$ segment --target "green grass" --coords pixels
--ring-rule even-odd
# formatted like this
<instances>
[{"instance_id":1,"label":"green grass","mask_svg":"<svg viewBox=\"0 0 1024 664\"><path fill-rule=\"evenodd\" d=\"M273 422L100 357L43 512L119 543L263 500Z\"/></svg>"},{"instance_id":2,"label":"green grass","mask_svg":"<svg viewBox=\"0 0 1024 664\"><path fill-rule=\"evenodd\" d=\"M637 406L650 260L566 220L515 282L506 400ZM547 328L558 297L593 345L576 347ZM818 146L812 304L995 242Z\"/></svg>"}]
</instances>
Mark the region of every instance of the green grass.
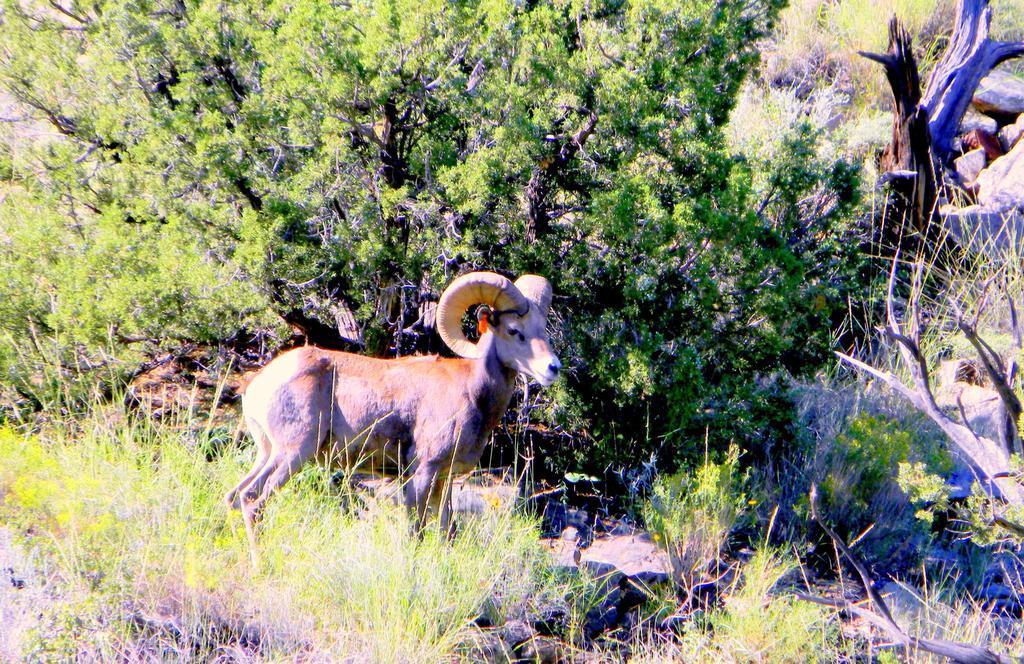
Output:
<instances>
[{"instance_id":1,"label":"green grass","mask_svg":"<svg viewBox=\"0 0 1024 664\"><path fill-rule=\"evenodd\" d=\"M562 593L542 556L536 522L513 511L496 511L462 522L462 530L452 543L432 532L420 540L410 537L405 510L388 501L370 501L359 509L344 509L339 491L330 489L327 472L309 467L270 503L261 534L258 570L252 567L241 518L224 507L220 496L246 469L250 450L231 447L207 460L211 448L201 434L99 412L75 429L55 425L31 436L0 428L0 518L15 535L16 546L31 553L35 569L15 572L32 575L47 589L45 602L24 608L38 617L21 626L9 646L27 659L105 661L125 657L202 659L228 647L272 660L304 653L336 660L437 662L460 650L467 626L482 613L497 622L525 611L535 599Z\"/></svg>"},{"instance_id":2,"label":"green grass","mask_svg":"<svg viewBox=\"0 0 1024 664\"><path fill-rule=\"evenodd\" d=\"M540 542L537 519L505 506L459 520L459 533L451 542L434 531L412 538L406 511L395 503L332 485L328 471L309 465L269 503L261 531L258 566L253 567L241 517L222 505L222 494L248 468L253 450L234 441L232 421L185 414L176 421L156 422L111 406L98 406L77 418L39 419L32 432L0 426L0 655L0 661L278 661L431 662L479 661L473 645L478 618L494 625L535 615L539 607L557 607L567 616L562 647L571 655L587 649L597 661L665 662L698 660L750 662L833 661L863 646L843 637L835 613L794 599L788 589L803 585L798 559L765 543L721 577L719 599L692 613L675 634L654 628L668 616L686 610L671 587L657 588L637 616L638 627L588 642L587 614L602 601L607 584L586 574L571 576L553 569ZM663 492L660 515L669 519L661 536L698 518L701 509L729 504L726 525L706 528L713 558L742 505L742 493L732 464L699 468L687 492ZM1020 652L1020 641L996 638L995 619L980 605L932 600L929 616L907 618L920 631L995 643L1001 651Z\"/></svg>"},{"instance_id":3,"label":"green grass","mask_svg":"<svg viewBox=\"0 0 1024 664\"><path fill-rule=\"evenodd\" d=\"M639 643L630 662L637 664L653 664L696 661L770 663L823 662L837 661L846 653L848 646L844 641L830 611L819 606L795 600L783 588L786 578L796 573L798 566L795 560L768 546L761 546L734 581L721 607L699 616L692 627L678 641L652 640Z\"/></svg>"}]
</instances>

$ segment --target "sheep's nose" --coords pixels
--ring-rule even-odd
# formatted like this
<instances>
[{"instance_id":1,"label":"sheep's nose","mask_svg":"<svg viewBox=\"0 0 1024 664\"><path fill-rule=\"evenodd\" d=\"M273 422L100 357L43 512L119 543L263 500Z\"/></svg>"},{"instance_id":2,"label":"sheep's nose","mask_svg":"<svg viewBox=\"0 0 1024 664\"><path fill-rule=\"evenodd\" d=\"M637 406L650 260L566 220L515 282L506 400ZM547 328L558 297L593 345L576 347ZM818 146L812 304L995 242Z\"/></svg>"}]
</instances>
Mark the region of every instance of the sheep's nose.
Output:
<instances>
[{"instance_id":1,"label":"sheep's nose","mask_svg":"<svg viewBox=\"0 0 1024 664\"><path fill-rule=\"evenodd\" d=\"M548 369L553 374L558 374L560 370L561 366L560 361L556 358L550 363Z\"/></svg>"}]
</instances>

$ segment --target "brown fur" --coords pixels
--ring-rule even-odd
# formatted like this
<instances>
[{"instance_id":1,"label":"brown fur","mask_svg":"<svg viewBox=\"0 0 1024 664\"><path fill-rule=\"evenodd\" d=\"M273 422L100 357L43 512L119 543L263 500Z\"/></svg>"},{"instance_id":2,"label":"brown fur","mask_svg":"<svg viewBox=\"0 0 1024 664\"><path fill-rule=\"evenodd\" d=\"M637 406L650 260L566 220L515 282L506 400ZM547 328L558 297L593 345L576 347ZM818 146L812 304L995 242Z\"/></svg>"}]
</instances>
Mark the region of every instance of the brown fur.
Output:
<instances>
[{"instance_id":1,"label":"brown fur","mask_svg":"<svg viewBox=\"0 0 1024 664\"><path fill-rule=\"evenodd\" d=\"M560 364L548 345L544 317L534 308L524 316L505 315L480 339L481 359L444 359L433 355L386 360L310 347L291 350L274 359L251 380L242 399L245 424L260 448L253 468L225 498L230 505L242 508L250 534L259 510L272 493L311 458L346 468L360 467L382 474L396 473L407 479L406 504L415 511L420 526L432 513L440 517L442 527L448 529L450 478L476 467L492 429L499 423L513 394L517 372L526 372L547 385L557 376Z\"/></svg>"}]
</instances>

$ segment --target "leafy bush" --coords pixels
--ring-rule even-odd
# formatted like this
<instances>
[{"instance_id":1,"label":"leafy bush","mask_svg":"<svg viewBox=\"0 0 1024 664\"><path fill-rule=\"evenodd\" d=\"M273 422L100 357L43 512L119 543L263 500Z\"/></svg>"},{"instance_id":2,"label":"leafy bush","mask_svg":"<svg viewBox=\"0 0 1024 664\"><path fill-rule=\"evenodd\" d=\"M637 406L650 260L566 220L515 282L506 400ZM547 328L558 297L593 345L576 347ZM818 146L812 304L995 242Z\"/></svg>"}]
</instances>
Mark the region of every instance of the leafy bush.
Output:
<instances>
[{"instance_id":1,"label":"leafy bush","mask_svg":"<svg viewBox=\"0 0 1024 664\"><path fill-rule=\"evenodd\" d=\"M0 302L11 298L0 324L21 345L28 325L68 349L64 365L89 367L101 347L114 365L131 365L137 352L184 342L215 342L245 331L286 335L282 318L311 330L347 306L362 326L368 351L384 355L438 347L437 337L413 329L424 300L470 266L552 278L568 377L545 414L590 433L597 446L553 451L550 463L596 469L633 463L652 438L663 466L699 457L698 441L710 427L712 448L781 436L773 389L761 389L768 376L816 370L828 353L831 325L852 286L844 222L856 192L856 170L814 151L814 132L796 130L772 159L745 159L726 150L723 133L740 86L758 61L757 45L784 3L692 0L626 3L397 1L388 3L215 3L199 0L161 10L117 0L61 14L16 1L4 3L0 87L60 135L39 141L13 164L12 195L0 202L0 269L14 278L0 285ZM0 352L6 373L22 371L8 352ZM20 228L28 215L42 220L37 230Z\"/></svg>"},{"instance_id":2,"label":"leafy bush","mask_svg":"<svg viewBox=\"0 0 1024 664\"><path fill-rule=\"evenodd\" d=\"M743 569L742 585L726 597L723 608L710 614L706 620L714 635L713 641L718 651L733 661L756 662L835 661L840 653L838 627L829 623L827 610L789 597L770 598L786 575L796 570L796 564L782 553L762 546Z\"/></svg>"},{"instance_id":3,"label":"leafy bush","mask_svg":"<svg viewBox=\"0 0 1024 664\"><path fill-rule=\"evenodd\" d=\"M708 574L716 575L719 556L730 533L749 507L743 489L745 478L738 467L739 455L737 447L732 447L722 463L707 461L691 473L683 471L670 476L658 476L641 511L647 526L653 537L669 553L675 581L687 593L697 584L708 579Z\"/></svg>"},{"instance_id":4,"label":"leafy bush","mask_svg":"<svg viewBox=\"0 0 1024 664\"><path fill-rule=\"evenodd\" d=\"M759 662L779 663L844 661L847 654L838 626L830 619L830 612L823 607L796 600L785 592L786 577L795 572L797 564L780 552L762 545L746 563L730 587L725 590L722 605L697 618L677 642L638 644L630 663L662 663L686 661Z\"/></svg>"},{"instance_id":5,"label":"leafy bush","mask_svg":"<svg viewBox=\"0 0 1024 664\"><path fill-rule=\"evenodd\" d=\"M886 522L883 537L905 538L906 533L893 528L892 517L905 511L907 498L897 480L902 469L914 462L933 473L949 475L953 468L952 459L941 445L929 445L897 422L862 412L851 418L844 429L835 439L834 447L823 460L823 472L818 481L823 513L844 537L854 537L877 522Z\"/></svg>"}]
</instances>

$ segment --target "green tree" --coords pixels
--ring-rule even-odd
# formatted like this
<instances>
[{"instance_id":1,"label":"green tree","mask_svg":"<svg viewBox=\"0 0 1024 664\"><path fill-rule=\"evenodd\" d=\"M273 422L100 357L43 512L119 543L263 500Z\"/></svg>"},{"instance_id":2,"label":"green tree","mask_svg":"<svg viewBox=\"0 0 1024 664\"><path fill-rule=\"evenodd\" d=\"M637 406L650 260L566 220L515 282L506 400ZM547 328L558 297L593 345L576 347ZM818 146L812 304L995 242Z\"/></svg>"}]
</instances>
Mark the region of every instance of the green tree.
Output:
<instances>
[{"instance_id":1,"label":"green tree","mask_svg":"<svg viewBox=\"0 0 1024 664\"><path fill-rule=\"evenodd\" d=\"M723 131L741 83L757 62L757 42L772 25L783 0L532 1L492 0L217 2L189 0L31 3L3 1L0 86L59 135L11 161L0 217L0 261L18 275L0 288L29 295L0 324L17 340L30 325L83 351L104 346L120 358L134 339L213 341L247 331L282 330L282 320L303 328L315 342L341 342L331 323L339 307L350 310L363 328L367 351L380 354L439 348L429 326L415 325L423 300L468 267L546 274L554 282L563 354L572 362L551 415L591 435L601 453L579 455L593 464L630 463L653 449L668 462L702 446L705 429L719 442L786 426L771 376L815 368L827 352L831 319L848 286L841 223L855 192L853 170L817 158L810 134L795 135L785 157L768 164L748 161L723 147ZM9 231L31 214L49 226L21 241Z\"/></svg>"}]
</instances>

